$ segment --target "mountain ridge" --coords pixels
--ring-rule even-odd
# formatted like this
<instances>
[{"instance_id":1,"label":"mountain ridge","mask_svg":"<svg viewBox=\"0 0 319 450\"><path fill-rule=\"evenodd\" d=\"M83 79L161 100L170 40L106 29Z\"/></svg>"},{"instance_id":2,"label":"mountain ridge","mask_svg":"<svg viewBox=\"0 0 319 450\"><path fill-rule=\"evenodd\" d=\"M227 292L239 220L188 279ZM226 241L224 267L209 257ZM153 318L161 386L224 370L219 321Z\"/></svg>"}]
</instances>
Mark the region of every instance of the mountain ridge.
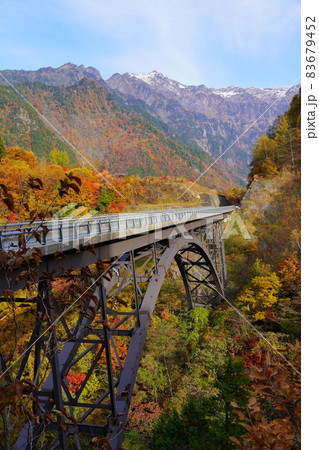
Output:
<instances>
[{"instance_id":1,"label":"mountain ridge","mask_svg":"<svg viewBox=\"0 0 319 450\"><path fill-rule=\"evenodd\" d=\"M13 84L29 81L37 81L50 86L68 87L86 78L91 79L112 92L113 97L120 106L142 116L159 128L169 137L187 145L195 146L205 151L215 159L219 159L218 164L232 176L241 180L243 186L246 181L254 143L272 124L275 119L286 111L293 96L298 90L298 86L293 86L286 91L286 88L243 88L232 86L221 88L209 88L202 84L197 86L187 86L169 78L155 70L147 74L113 74L108 80L104 80L98 70L92 67L77 66L71 63L67 63L57 68L48 67L32 71L5 70L0 72ZM0 84L6 83L0 77Z\"/></svg>"},{"instance_id":2,"label":"mountain ridge","mask_svg":"<svg viewBox=\"0 0 319 450\"><path fill-rule=\"evenodd\" d=\"M54 68L50 66L41 68L37 70L12 70L8 69L2 70L0 72L10 83L14 84L24 82L40 82L54 86L64 86L76 83L77 82L84 78L92 78L99 82L103 82L100 72L95 68L90 66L85 68L83 65L78 66L72 63L68 62L57 68ZM6 83L0 76L0 85L5 85Z\"/></svg>"},{"instance_id":3,"label":"mountain ridge","mask_svg":"<svg viewBox=\"0 0 319 450\"><path fill-rule=\"evenodd\" d=\"M118 73L113 74L107 81L112 79L112 77L117 76L127 76L138 79L146 83L151 85L155 85L157 81L162 81L163 85L166 81L166 88L169 85L173 87L174 86L180 89L192 89L196 88L198 90L202 89L208 91L217 95L228 97L228 96L237 95L246 92L253 95L263 95L264 93L269 94L273 93L278 96L291 88L288 86L284 87L264 88L253 86L245 88L234 85L222 87L223 88L210 88L203 84L197 85L189 85L183 84L176 80L174 80L155 70L149 73L137 74L129 72L122 75Z\"/></svg>"},{"instance_id":4,"label":"mountain ridge","mask_svg":"<svg viewBox=\"0 0 319 450\"><path fill-rule=\"evenodd\" d=\"M208 88L204 85L194 86L187 86L168 78L158 72L154 71L148 74L114 74L105 82L112 92L123 100L127 106L133 105L135 101L144 102L144 107L148 112L174 129L177 134L190 141L209 153L215 158L219 158L225 151L226 155L220 163L233 168L244 178L247 176L254 143L272 125L274 120L288 109L292 97L298 92L299 86L294 86L290 88L242 88L234 86L223 88Z\"/></svg>"},{"instance_id":5,"label":"mountain ridge","mask_svg":"<svg viewBox=\"0 0 319 450\"><path fill-rule=\"evenodd\" d=\"M84 78L77 83L67 86L50 86L37 82L29 82L18 85L20 91L46 118L64 136L100 170L107 170L111 173L124 173L128 175L184 177L188 179L195 178L212 163L211 158L200 149L186 147L169 138L154 125L145 119L120 107L114 100L112 94L95 80ZM21 145L28 150L34 150L32 136L34 129L32 120L35 113L28 104L22 104L22 100L11 88L0 86L0 133L4 138L6 145ZM218 168L213 168L206 178L206 183L215 188L225 188L235 184L235 176L231 179ZM46 151L46 155L37 152L37 156L47 158L51 149L47 149L46 141L42 141ZM34 126L39 132L39 123L35 121Z\"/></svg>"}]
</instances>

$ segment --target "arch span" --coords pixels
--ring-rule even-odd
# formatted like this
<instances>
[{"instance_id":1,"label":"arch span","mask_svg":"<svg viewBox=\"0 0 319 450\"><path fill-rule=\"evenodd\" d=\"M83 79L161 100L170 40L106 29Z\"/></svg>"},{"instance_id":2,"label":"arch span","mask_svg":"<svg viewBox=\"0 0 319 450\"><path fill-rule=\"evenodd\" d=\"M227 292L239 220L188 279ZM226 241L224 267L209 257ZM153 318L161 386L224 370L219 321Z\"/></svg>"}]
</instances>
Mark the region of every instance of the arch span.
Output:
<instances>
[{"instance_id":1,"label":"arch span","mask_svg":"<svg viewBox=\"0 0 319 450\"><path fill-rule=\"evenodd\" d=\"M157 265L157 270L150 281L141 306L141 312L147 312L150 316L153 312L159 292L168 270L174 259L178 265L185 287L190 307L199 306L212 306L208 296L200 295L199 291L204 289L204 286L210 290L214 299L218 296L218 292L223 293L222 285L211 257L208 249L203 243L194 237L191 239L183 237L178 237L164 251ZM202 299L199 297L205 297L206 301Z\"/></svg>"},{"instance_id":2,"label":"arch span","mask_svg":"<svg viewBox=\"0 0 319 450\"><path fill-rule=\"evenodd\" d=\"M208 249L203 242L194 237L188 236L186 238L182 236L175 239L169 243L158 260L144 296L140 308L140 326L135 329L127 354L127 358L119 379L118 391L123 392L129 385L129 399L132 393L147 333L150 323L150 318L153 313L159 293L168 270L174 259L178 265L184 284L188 301L190 307L198 306L209 307L216 305L219 297L219 293L223 294L222 284L220 280ZM126 421L129 409L129 401L127 402L119 402L117 409L117 413L123 420L119 423L110 423L108 433L112 449L120 448L123 438L123 425Z\"/></svg>"}]
</instances>

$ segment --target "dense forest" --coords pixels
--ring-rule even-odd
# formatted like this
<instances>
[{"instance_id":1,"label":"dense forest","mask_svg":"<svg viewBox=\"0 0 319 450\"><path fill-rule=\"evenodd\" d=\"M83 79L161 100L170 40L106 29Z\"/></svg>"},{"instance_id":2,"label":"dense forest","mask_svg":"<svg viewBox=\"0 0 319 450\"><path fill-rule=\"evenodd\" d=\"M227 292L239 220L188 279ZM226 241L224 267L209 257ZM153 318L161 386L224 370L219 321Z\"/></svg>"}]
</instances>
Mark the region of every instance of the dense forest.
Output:
<instances>
[{"instance_id":1,"label":"dense forest","mask_svg":"<svg viewBox=\"0 0 319 450\"><path fill-rule=\"evenodd\" d=\"M300 448L300 130L300 92L293 99L289 109L255 144L247 189L229 189L224 192L230 202L241 206L239 214L250 236L247 240L238 229L225 239L228 269L228 286L224 301L215 309L196 308L189 310L185 307L186 296L176 267L172 266L161 290L139 370L123 447L130 450L149 449L296 449ZM111 176L106 167L99 175L87 167L76 167L69 153L63 147L51 148L46 160L40 159L32 152L14 144L6 146L0 138L0 188L2 192L0 216L2 222L18 220L33 221L50 217L129 211L140 209L200 205L200 193L211 192L207 187L194 185L188 177L164 175L144 177L144 173L125 176ZM33 296L31 283L28 290L7 293L7 302L0 303L0 336L3 354L9 362L18 357L31 333L33 306L17 307L13 295ZM32 421L32 414L21 400L21 391L10 389L10 383L2 378L0 386L1 431L0 440L7 450L16 436L14 425L26 417ZM94 373L83 395L88 397L103 387L105 368L101 361L101 370ZM87 368L78 366L76 372L69 374L69 382L76 392ZM1 250L1 270L7 270L17 263ZM53 294L63 303L63 282L53 284ZM132 293L128 290L121 302L131 302ZM192 185L185 196L177 203L176 198ZM123 124L118 112L113 120ZM99 448L88 439L87 447ZM68 103L64 98L66 114ZM138 131L141 123L135 123ZM43 96L48 95L41 87Z\"/></svg>"},{"instance_id":2,"label":"dense forest","mask_svg":"<svg viewBox=\"0 0 319 450\"><path fill-rule=\"evenodd\" d=\"M39 161L34 153L23 149L17 146L5 148L2 142L2 154L0 168L0 180L3 199L0 205L0 221L25 220L39 218L92 215L102 213L114 213L147 209L158 209L166 207L191 206L200 204L200 193L217 192L204 186L194 184L194 180L181 177L162 177L118 176L110 175L108 171L104 170L98 173L90 167L80 167L68 168L69 160L67 153L61 150L53 149L50 153L50 162ZM74 181L65 195L61 195L61 187L65 180Z\"/></svg>"},{"instance_id":3,"label":"dense forest","mask_svg":"<svg viewBox=\"0 0 319 450\"><path fill-rule=\"evenodd\" d=\"M39 161L50 162L50 152L56 149L67 153L70 165L74 167L91 164L99 171L107 170L112 174L120 174L140 176L169 176L176 177L181 176L191 179L195 178L214 162L212 157L205 151L187 143L169 137L156 125L138 114L128 111L117 104L110 91L103 87L93 80L84 79L77 83L66 87L48 86L39 82L18 84L17 87L21 93L48 120L44 124L37 112L10 88L0 85L0 132L6 145L19 146L26 150L33 151ZM239 181L238 177L230 175L225 169L213 166L202 181L210 187L222 189L235 186ZM62 135L55 133L48 123L52 124ZM68 140L73 146L68 145L62 136Z\"/></svg>"}]
</instances>

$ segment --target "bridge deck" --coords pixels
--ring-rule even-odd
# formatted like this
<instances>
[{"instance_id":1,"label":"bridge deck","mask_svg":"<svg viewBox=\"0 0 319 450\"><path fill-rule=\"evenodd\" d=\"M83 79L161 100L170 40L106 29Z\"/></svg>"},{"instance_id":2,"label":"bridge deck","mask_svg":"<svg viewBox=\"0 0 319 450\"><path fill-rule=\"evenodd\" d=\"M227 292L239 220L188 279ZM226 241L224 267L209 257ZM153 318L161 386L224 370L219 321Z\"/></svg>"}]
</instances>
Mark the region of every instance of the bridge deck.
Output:
<instances>
[{"instance_id":1,"label":"bridge deck","mask_svg":"<svg viewBox=\"0 0 319 450\"><path fill-rule=\"evenodd\" d=\"M0 249L8 250L18 243L22 236L27 247L41 246L42 255L50 255L58 251L63 252L76 248L81 244L100 244L144 234L174 226L179 227L186 223L206 219L216 219L235 210L235 206L226 206L224 207L206 207L143 212L93 216L89 218L57 219L48 220L43 222L35 222L31 225L27 222L0 223Z\"/></svg>"}]
</instances>

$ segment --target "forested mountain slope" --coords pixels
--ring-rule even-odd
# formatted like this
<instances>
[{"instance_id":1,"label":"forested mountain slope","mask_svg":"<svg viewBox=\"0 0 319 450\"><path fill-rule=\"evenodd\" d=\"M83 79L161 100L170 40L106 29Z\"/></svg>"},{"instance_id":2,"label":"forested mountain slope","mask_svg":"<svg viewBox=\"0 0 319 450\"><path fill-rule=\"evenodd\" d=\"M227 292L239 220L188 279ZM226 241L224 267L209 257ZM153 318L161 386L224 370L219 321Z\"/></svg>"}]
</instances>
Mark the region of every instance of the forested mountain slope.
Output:
<instances>
[{"instance_id":1,"label":"forested mountain slope","mask_svg":"<svg viewBox=\"0 0 319 450\"><path fill-rule=\"evenodd\" d=\"M193 142L216 158L228 150L219 162L231 171L241 176L244 183L248 173L252 147L255 141L273 122L277 117L286 111L293 96L298 90L299 86L265 89L256 87L244 88L233 86L222 88L209 88L203 85L197 86L187 86L169 78L158 72L154 71L147 74L114 74L110 79L106 80L107 85L115 94L117 99L122 99L123 104L140 112L145 111L167 124L179 135Z\"/></svg>"},{"instance_id":2,"label":"forested mountain slope","mask_svg":"<svg viewBox=\"0 0 319 450\"><path fill-rule=\"evenodd\" d=\"M22 98L15 93L11 88L0 86L0 134L4 141L5 145L18 145L27 150L32 150L38 158L49 159L51 150L55 149L66 152L71 163L75 163L77 159L74 150L57 135Z\"/></svg>"},{"instance_id":3,"label":"forested mountain slope","mask_svg":"<svg viewBox=\"0 0 319 450\"><path fill-rule=\"evenodd\" d=\"M100 170L107 169L112 173L146 176L183 176L187 178L195 178L213 162L210 156L200 149L185 146L168 137L153 124L135 113L130 112L118 106L109 91L94 80L83 79L77 83L66 87L49 86L39 83L29 83L17 85L20 91L83 155ZM0 90L1 98L0 132L6 145L19 145L28 150L34 151L38 156L47 158L53 147L67 151L73 163L75 154L78 162L84 163L79 156L53 135L49 127L41 122L34 111L9 87L1 86ZM236 184L238 180L236 176L230 177L228 173L214 166L201 181L220 189Z\"/></svg>"},{"instance_id":4,"label":"forested mountain slope","mask_svg":"<svg viewBox=\"0 0 319 450\"><path fill-rule=\"evenodd\" d=\"M115 101L118 105L136 113L145 118L168 136L188 148L196 146L206 151L216 159L226 150L225 154L218 162L218 166L236 184L245 185L254 142L272 124L273 120L287 110L292 96L298 91L298 86L283 88L242 88L234 86L222 88L209 88L203 85L197 86L186 86L155 71L148 74L115 74L107 80L104 80L97 69L68 63L58 68L46 67L35 71L13 70L4 70L0 72L13 84L30 81L37 81L50 86L66 87L76 83L85 78L94 80L101 86L112 90ZM6 83L0 76L0 84Z\"/></svg>"}]
</instances>

